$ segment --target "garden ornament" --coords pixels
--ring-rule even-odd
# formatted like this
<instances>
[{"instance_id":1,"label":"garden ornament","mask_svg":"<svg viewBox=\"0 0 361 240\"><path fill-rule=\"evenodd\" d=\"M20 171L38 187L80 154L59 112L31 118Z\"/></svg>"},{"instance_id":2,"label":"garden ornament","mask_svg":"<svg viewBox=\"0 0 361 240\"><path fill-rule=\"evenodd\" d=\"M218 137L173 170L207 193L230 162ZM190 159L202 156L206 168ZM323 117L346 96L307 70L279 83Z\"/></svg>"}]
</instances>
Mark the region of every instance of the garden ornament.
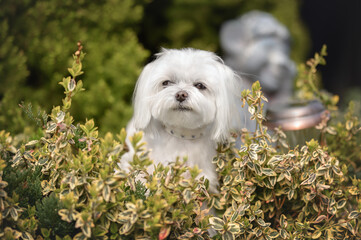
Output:
<instances>
[{"instance_id":1,"label":"garden ornament","mask_svg":"<svg viewBox=\"0 0 361 240\"><path fill-rule=\"evenodd\" d=\"M250 88L254 81L260 81L262 89L269 101L268 105L278 104L287 100L292 96L293 80L296 73L296 68L294 62L289 58L290 46L290 35L287 29L270 14L259 11L252 11L236 19L225 22L221 27L220 36L221 45L225 56L225 63L242 76L244 88ZM251 128L252 122L246 124Z\"/></svg>"}]
</instances>

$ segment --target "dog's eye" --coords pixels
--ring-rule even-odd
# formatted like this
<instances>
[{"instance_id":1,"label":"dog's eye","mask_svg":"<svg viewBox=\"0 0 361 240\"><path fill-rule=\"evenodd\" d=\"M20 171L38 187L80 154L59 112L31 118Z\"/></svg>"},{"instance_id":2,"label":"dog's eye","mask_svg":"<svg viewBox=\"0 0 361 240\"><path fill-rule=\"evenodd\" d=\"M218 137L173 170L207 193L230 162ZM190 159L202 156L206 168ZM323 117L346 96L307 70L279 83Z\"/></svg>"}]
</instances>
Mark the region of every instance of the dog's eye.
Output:
<instances>
[{"instance_id":1,"label":"dog's eye","mask_svg":"<svg viewBox=\"0 0 361 240\"><path fill-rule=\"evenodd\" d=\"M162 86L167 86L171 84L172 82L169 80L164 81L162 82Z\"/></svg>"},{"instance_id":2,"label":"dog's eye","mask_svg":"<svg viewBox=\"0 0 361 240\"><path fill-rule=\"evenodd\" d=\"M194 85L197 89L201 90L205 90L207 88L201 83L197 83Z\"/></svg>"}]
</instances>

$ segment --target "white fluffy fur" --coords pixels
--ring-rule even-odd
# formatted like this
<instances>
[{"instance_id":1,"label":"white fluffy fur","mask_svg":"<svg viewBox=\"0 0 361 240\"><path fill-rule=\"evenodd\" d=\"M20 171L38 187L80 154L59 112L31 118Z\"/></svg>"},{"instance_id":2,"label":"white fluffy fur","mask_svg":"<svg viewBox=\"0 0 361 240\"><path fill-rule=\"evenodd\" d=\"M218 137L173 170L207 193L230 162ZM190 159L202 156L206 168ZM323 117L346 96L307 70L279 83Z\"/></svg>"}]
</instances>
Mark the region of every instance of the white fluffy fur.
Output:
<instances>
[{"instance_id":1,"label":"white fluffy fur","mask_svg":"<svg viewBox=\"0 0 361 240\"><path fill-rule=\"evenodd\" d=\"M151 157L154 161L154 165L161 163L165 165L176 160L176 157L188 156L187 165L192 166L197 165L202 171L202 175L209 179L211 192L216 192L218 184L216 172L212 160L216 153L216 146L218 142L224 142L229 139L231 127L239 127L240 119L239 109L240 79L230 68L226 66L220 58L211 52L192 49L173 50L163 49L161 53L157 54L157 58L146 66L142 72L137 82L133 100L134 106L134 115L127 127L129 137L137 131L143 131L145 141ZM179 135L175 136L166 131L166 127L174 130L178 133L202 133L202 136L194 139L182 139ZM127 161L131 160L135 150L131 149L129 153L123 158L120 167L127 168ZM188 95L187 99L180 103L175 96L178 91L185 91ZM195 83L202 83L206 88L201 90L195 87ZM191 110L183 111L178 109L180 106ZM161 85L166 80L171 82L166 86ZM153 166L147 170L153 171Z\"/></svg>"}]
</instances>

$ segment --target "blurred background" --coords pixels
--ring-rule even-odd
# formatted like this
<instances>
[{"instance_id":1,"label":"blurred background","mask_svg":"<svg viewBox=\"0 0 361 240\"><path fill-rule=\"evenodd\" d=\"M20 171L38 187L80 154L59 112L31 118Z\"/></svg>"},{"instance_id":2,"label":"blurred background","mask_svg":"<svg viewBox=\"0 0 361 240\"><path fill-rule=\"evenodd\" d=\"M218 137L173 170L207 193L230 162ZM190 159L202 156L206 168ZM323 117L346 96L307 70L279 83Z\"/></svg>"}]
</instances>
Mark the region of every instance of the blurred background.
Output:
<instances>
[{"instance_id":1,"label":"blurred background","mask_svg":"<svg viewBox=\"0 0 361 240\"><path fill-rule=\"evenodd\" d=\"M222 23L255 9L270 13L288 28L292 36L291 57L297 64L302 63L319 51L324 43L328 46L327 65L320 68L324 89L341 96L341 104L352 98L361 101L361 14L361 0L334 1L326 0L311 1L303 0L136 0L119 0L77 1L65 0L59 1L37 0L0 0L0 127L15 134L27 131L33 127L18 105L21 101L32 103L34 112L40 109L49 112L54 105L59 105L63 96L62 87L57 84L63 77L68 75L67 70L72 61L71 55L76 49L76 41L82 41L86 55L84 65L85 74L81 77L86 91L75 97L71 111L77 121L93 118L102 133L109 131L118 132L126 125L132 114L131 97L136 80L143 67L161 47L172 48L192 47L212 51L222 56L219 40L219 31Z\"/></svg>"}]
</instances>

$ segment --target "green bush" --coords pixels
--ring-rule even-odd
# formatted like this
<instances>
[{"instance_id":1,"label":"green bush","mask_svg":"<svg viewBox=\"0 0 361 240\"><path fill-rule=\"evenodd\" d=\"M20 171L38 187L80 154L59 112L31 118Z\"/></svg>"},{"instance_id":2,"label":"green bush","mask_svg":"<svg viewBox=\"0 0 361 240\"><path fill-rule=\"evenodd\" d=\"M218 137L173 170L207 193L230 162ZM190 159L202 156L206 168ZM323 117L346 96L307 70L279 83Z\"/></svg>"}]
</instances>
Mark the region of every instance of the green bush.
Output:
<instances>
[{"instance_id":1,"label":"green bush","mask_svg":"<svg viewBox=\"0 0 361 240\"><path fill-rule=\"evenodd\" d=\"M118 131L121 126L125 126L131 115L131 97L134 86L144 61L149 54L138 41L136 28L143 16L143 5L142 1L122 0L113 1L105 0L93 2L64 0L65 1L28 0L26 1L0 1L0 71L2 87L0 91L0 129L5 129L14 133L22 133L25 127L29 128L29 124L25 122L21 116L21 110L18 106L22 100L33 103L34 108L39 106L49 112L53 106L58 105L62 94L57 85L65 73L64 69L71 61L70 56L74 42L82 41L87 48L88 56L85 60L87 71L83 78L87 83L87 91L81 95L73 102L72 115L79 121L83 121L87 118L93 118L97 124L101 125L103 131ZM82 106L87 102L87 107Z\"/></svg>"},{"instance_id":2,"label":"green bush","mask_svg":"<svg viewBox=\"0 0 361 240\"><path fill-rule=\"evenodd\" d=\"M2 87L0 91L0 123L1 129L6 129L10 130L15 129L19 126L23 130L26 124L21 115L21 110L16 106L20 102L18 98L15 102L14 99L22 95L22 89L18 87L23 85L29 73L26 67L26 58L23 53L14 43L14 37L9 34L9 27L7 21L2 21L0 24L0 72Z\"/></svg>"},{"instance_id":3,"label":"green bush","mask_svg":"<svg viewBox=\"0 0 361 240\"><path fill-rule=\"evenodd\" d=\"M41 168L37 167L34 169L17 169L13 168L9 165L4 171L4 179L8 184L8 189L11 189L7 194L12 195L14 191L19 197L19 206L25 208L29 205L34 206L38 200L42 199L41 176Z\"/></svg>"},{"instance_id":4,"label":"green bush","mask_svg":"<svg viewBox=\"0 0 361 240\"><path fill-rule=\"evenodd\" d=\"M58 214L59 210L63 209L64 207L60 200L55 193L53 193L46 197L45 197L40 201L36 203L36 216L38 220L38 228L42 230L43 237L46 237L46 233L53 238L56 236L64 237L67 235L71 235L75 232L75 228L73 224L70 224L64 221L62 221L60 215Z\"/></svg>"},{"instance_id":5,"label":"green bush","mask_svg":"<svg viewBox=\"0 0 361 240\"><path fill-rule=\"evenodd\" d=\"M264 119L262 114L264 97L258 82L242 93L242 101L250 106L250 112L259 125L254 133L243 132L244 146L240 149L235 149L232 144L218 146L218 154L214 159L220 179L220 194L208 193L208 179L197 178L200 169L186 167L183 160L178 160L168 166L157 165L153 174L147 173L146 168L152 163L141 142L142 134L138 133L132 137L131 143L137 153L134 157L128 174L116 165L127 148L125 143L126 133L123 129L117 134L108 133L103 137L98 137L98 130L93 120L88 120L83 124L76 123L70 113L73 98L83 92L83 84L79 77L83 72L82 60L84 56L80 43L74 55L69 77L64 78L60 83L65 90L62 105L54 107L46 120L43 135L17 147L8 132L0 131L0 238L5 239L57 239L270 239L360 239L361 180L349 175L352 169L348 162L353 141L340 149L327 143L334 141L344 140L343 135L349 133L355 139L360 137L354 129L359 129L359 123L351 114L347 115L345 128L341 127L339 132L325 120L319 127L323 135L321 141L313 140L292 149L279 148L279 143L288 141L279 129L277 137L271 138L263 124ZM43 197L30 203L26 210L18 194L25 194L14 184L24 178L22 173L40 180ZM314 63L305 68L307 81L314 81ZM18 173L8 178L9 184L5 180L7 169ZM211 226L217 234L211 238L207 229ZM314 97L324 96L312 87ZM138 181L138 176L143 176L146 184ZM209 214L210 207L216 209L217 213ZM304 88L302 94L306 95L310 88ZM335 107L331 104L330 111Z\"/></svg>"}]
</instances>

